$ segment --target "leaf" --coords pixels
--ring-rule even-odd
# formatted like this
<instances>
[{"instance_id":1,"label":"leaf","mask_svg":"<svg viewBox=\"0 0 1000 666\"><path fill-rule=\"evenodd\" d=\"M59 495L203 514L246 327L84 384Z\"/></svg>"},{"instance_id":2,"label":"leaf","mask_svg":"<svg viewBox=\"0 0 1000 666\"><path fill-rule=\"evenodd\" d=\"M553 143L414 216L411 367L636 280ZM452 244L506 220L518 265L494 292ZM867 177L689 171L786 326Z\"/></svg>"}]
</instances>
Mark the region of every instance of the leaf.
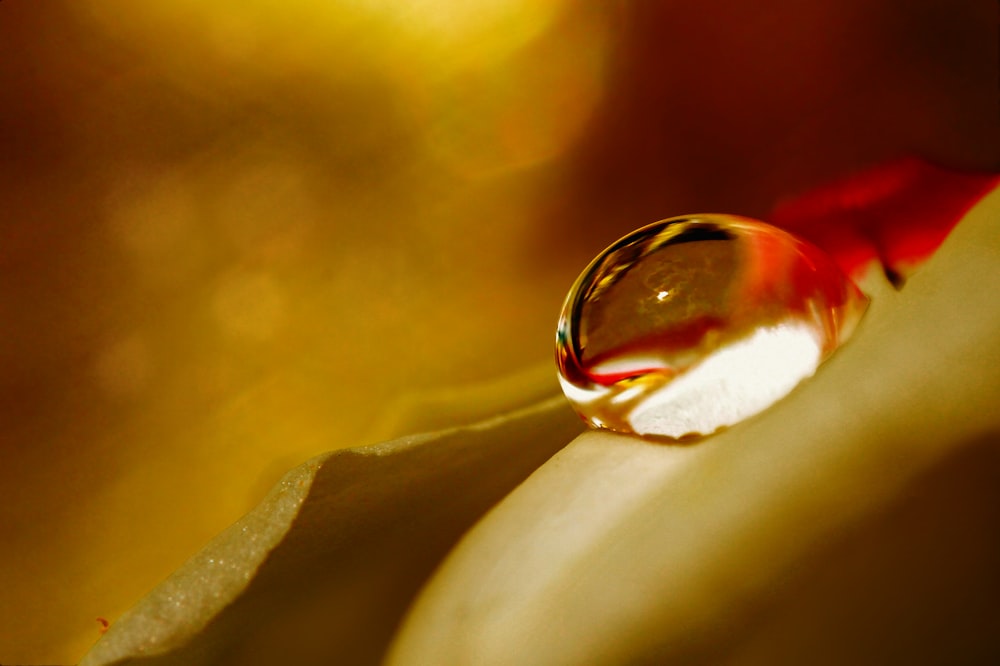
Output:
<instances>
[{"instance_id":1,"label":"leaf","mask_svg":"<svg viewBox=\"0 0 1000 666\"><path fill-rule=\"evenodd\" d=\"M324 455L290 471L261 505L237 522L115 623L83 661L81 666L128 663L173 664L239 664L303 663L322 658L338 663L370 663L379 659L408 603L432 570L463 532L484 512L584 427L560 397L480 424Z\"/></svg>"},{"instance_id":2,"label":"leaf","mask_svg":"<svg viewBox=\"0 0 1000 666\"><path fill-rule=\"evenodd\" d=\"M831 642L830 663L863 662L872 635L892 638L876 646L885 661L938 654L925 648L961 646L965 655L989 647L995 615L970 613L955 600L970 592L974 610L1000 590L992 571L997 478L992 472L1000 421L989 408L1000 399L1000 312L992 296L1000 284L999 191L968 215L932 262L900 294L883 284L858 335L807 384L760 417L693 447L655 445L629 438L589 432L555 454L582 426L559 397L476 425L326 455L290 472L268 498L113 625L82 664L374 663L381 659L407 607L438 565L445 559L409 612L390 654L391 663L610 663L653 661L761 663L816 661L815 645ZM473 416L491 395L513 405L545 383L530 372L510 386L476 392L458 411ZM444 402L436 398L395 407L395 428L429 418ZM907 611L924 595L943 609L926 617ZM920 621L942 629L905 643ZM844 647L836 632L860 638ZM957 551L936 543L943 533ZM936 569L937 560L951 555L957 559Z\"/></svg>"},{"instance_id":3,"label":"leaf","mask_svg":"<svg viewBox=\"0 0 1000 666\"><path fill-rule=\"evenodd\" d=\"M777 663L769 657L796 655L789 663L817 662L819 645L838 644L841 628L828 620L866 613L872 632L893 638L881 647L887 658L868 663L932 663L935 654L1000 654L994 599L1000 588L991 556L1000 555L995 528L997 497L994 473L975 473L976 467L996 462L1000 438L1000 306L1000 191L995 191L967 217L941 249L901 293L877 299L853 341L788 398L756 418L693 447L660 445L598 432L584 434L539 469L472 530L442 565L412 608L392 649L389 664L494 664L715 663L727 655L736 663ZM936 533L921 532L919 513L935 497L969 525L951 530L939 514L940 536L959 534L953 561L949 549L927 548ZM912 624L915 591L926 590L929 604L922 624ZM858 663L865 650L841 646L831 663ZM948 599L949 581L960 581L968 604L932 604ZM855 581L849 574L868 558L881 559L882 567ZM907 569L908 545L924 549L911 554L921 565ZM854 607L871 597L879 600L876 611ZM941 631L912 634L913 626L939 626ZM855 564L842 568L836 554L847 552ZM963 566L977 567L963 577L954 573ZM815 611L800 618L796 607ZM758 615L766 607L771 626ZM924 552L947 557L929 561Z\"/></svg>"}]
</instances>

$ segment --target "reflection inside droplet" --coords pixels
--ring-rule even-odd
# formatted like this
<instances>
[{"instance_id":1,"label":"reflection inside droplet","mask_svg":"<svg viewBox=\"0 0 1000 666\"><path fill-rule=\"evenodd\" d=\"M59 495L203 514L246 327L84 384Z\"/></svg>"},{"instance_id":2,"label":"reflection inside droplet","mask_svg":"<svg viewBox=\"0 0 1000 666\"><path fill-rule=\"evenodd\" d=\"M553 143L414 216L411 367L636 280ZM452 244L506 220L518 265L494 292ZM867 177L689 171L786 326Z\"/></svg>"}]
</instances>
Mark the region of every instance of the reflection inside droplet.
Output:
<instances>
[{"instance_id":1,"label":"reflection inside droplet","mask_svg":"<svg viewBox=\"0 0 1000 666\"><path fill-rule=\"evenodd\" d=\"M608 248L584 271L568 295L558 324L556 353L562 387L573 406L592 427L670 439L706 435L758 413L786 395L850 335L867 306L867 299L821 250L781 230L761 222L729 215L701 215L668 219L637 230Z\"/></svg>"}]
</instances>

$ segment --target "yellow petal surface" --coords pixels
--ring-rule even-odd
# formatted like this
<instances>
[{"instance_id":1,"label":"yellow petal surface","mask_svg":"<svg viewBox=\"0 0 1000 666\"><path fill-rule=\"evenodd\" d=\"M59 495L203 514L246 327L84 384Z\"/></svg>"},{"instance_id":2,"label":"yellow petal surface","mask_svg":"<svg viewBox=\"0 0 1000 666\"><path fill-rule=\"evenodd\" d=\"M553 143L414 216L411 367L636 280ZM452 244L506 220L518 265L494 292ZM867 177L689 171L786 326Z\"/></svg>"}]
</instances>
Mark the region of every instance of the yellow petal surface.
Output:
<instances>
[{"instance_id":1,"label":"yellow petal surface","mask_svg":"<svg viewBox=\"0 0 1000 666\"><path fill-rule=\"evenodd\" d=\"M263 503L227 530L115 623L80 666L121 663L125 657L164 665L310 663L323 658L343 663L371 663L379 659L411 599L435 566L471 524L584 426L559 397L533 407L473 426L332 453L313 460L289 472Z\"/></svg>"},{"instance_id":2,"label":"yellow petal surface","mask_svg":"<svg viewBox=\"0 0 1000 666\"><path fill-rule=\"evenodd\" d=\"M75 664L100 635L99 617L112 622L264 496L288 469L324 452L480 420L498 405L521 407L549 394L552 378L481 388L484 381L550 361L553 323L568 285L590 257L621 234L658 218L690 211L717 210L764 217L777 201L854 169L911 151L958 167L995 164L995 29L988 3L941 4L928 0L772 0L767 12L745 3L619 3L554 0L481 0L467 5L443 0L147 0L2 0L0 4L0 405L0 663Z\"/></svg>"},{"instance_id":3,"label":"yellow petal surface","mask_svg":"<svg viewBox=\"0 0 1000 666\"><path fill-rule=\"evenodd\" d=\"M979 663L999 653L996 566L1000 551L995 529L1000 428L1000 312L995 295L1000 287L1000 191L995 191L964 219L935 257L899 294L877 297L855 338L791 396L756 418L694 446L664 446L595 431L581 436L538 470L466 536L420 595L395 642L390 664L756 663L938 663L955 659Z\"/></svg>"},{"instance_id":4,"label":"yellow petal surface","mask_svg":"<svg viewBox=\"0 0 1000 666\"><path fill-rule=\"evenodd\" d=\"M586 433L559 451L581 426L560 397L468 427L330 454L293 470L260 506L219 537L114 625L83 663L221 664L232 663L378 663L418 588L445 557L410 609L392 647L388 663L707 663L935 663L958 655L971 662L996 653L995 566L1000 550L995 534L999 420L987 407L1000 397L1000 350L993 339L1000 313L988 296L1000 263L998 190L970 213L932 262L899 293L869 278L874 307L853 341L790 397L758 417L696 445L671 446L603 433ZM514 400L550 384L530 372L470 395ZM500 498L498 503L457 543L463 532ZM414 401L403 413L422 411Z\"/></svg>"}]
</instances>

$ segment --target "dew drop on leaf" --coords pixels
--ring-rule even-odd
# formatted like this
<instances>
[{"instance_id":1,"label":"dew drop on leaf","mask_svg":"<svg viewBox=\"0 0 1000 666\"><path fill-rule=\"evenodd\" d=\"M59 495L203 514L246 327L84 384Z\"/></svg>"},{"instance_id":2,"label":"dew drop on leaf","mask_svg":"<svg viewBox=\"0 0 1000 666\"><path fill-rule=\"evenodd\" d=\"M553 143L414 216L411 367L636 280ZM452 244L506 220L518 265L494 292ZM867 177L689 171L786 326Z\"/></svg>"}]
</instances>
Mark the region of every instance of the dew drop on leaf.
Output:
<instances>
[{"instance_id":1,"label":"dew drop on leaf","mask_svg":"<svg viewBox=\"0 0 1000 666\"><path fill-rule=\"evenodd\" d=\"M556 355L562 389L579 414L593 427L656 438L677 439L707 435L755 415L783 397L808 376L851 334L867 307L867 299L822 250L776 227L743 217L713 214L670 218L634 231L601 253L580 276L567 297L558 323Z\"/></svg>"}]
</instances>

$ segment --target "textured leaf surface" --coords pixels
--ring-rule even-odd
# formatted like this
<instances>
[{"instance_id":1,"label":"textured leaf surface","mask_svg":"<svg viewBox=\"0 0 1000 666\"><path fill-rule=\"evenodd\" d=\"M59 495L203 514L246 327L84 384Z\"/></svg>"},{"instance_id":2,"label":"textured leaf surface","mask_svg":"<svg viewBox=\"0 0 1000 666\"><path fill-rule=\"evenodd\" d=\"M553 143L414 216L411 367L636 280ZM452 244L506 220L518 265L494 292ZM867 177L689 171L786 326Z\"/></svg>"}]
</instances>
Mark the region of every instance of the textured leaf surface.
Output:
<instances>
[{"instance_id":1,"label":"textured leaf surface","mask_svg":"<svg viewBox=\"0 0 1000 666\"><path fill-rule=\"evenodd\" d=\"M813 663L817 646L834 644L828 663L931 663L945 654L997 655L1000 618L991 600L998 593L995 471L1000 434L1000 341L1000 307L1000 193L995 192L966 218L938 253L900 294L879 297L855 338L806 384L766 413L694 447L660 446L608 434L586 433L544 465L479 524L454 551L419 598L395 644L391 664L462 663L491 664L660 663L714 663L726 656L736 663ZM942 548L939 539L952 539L954 548Z\"/></svg>"},{"instance_id":2,"label":"textured leaf surface","mask_svg":"<svg viewBox=\"0 0 1000 666\"><path fill-rule=\"evenodd\" d=\"M1000 399L1000 313L994 296L1000 285L1000 192L994 192L970 213L933 259L900 293L868 276L875 303L855 339L789 398L755 419L694 446L666 446L600 433L586 433L559 451L582 427L559 398L473 426L330 454L291 471L263 504L221 536L111 628L83 664L374 663L380 661L407 607L442 558L447 558L413 605L393 646L390 663L735 663L931 663L956 655L966 662L997 653L1000 618L991 601L1000 591L1000 539L996 535L1000 421L992 408ZM496 405L544 389L544 373L531 372L493 391L484 388L469 405L493 394ZM449 402L441 396L398 406L396 424L419 423L427 406ZM499 501L460 541L462 534Z\"/></svg>"},{"instance_id":3,"label":"textured leaf surface","mask_svg":"<svg viewBox=\"0 0 1000 666\"><path fill-rule=\"evenodd\" d=\"M262 505L235 524L119 620L83 661L83 666L117 663L183 664L301 664L324 658L336 663L371 663L379 659L412 595L456 540L479 516L584 427L560 397L479 425L395 440L389 443L335 452L290 471Z\"/></svg>"}]
</instances>

